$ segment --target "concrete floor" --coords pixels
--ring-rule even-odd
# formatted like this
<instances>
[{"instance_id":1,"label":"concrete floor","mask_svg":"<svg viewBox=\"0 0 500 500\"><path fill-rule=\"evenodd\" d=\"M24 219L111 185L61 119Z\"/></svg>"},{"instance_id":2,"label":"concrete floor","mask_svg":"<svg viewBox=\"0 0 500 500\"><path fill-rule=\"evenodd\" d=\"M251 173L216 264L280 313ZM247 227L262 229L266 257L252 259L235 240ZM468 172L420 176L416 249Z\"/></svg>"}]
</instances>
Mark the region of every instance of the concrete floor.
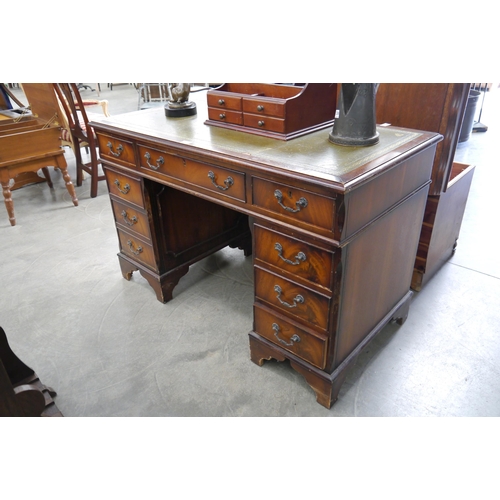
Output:
<instances>
[{"instance_id":1,"label":"concrete floor","mask_svg":"<svg viewBox=\"0 0 500 500\"><path fill-rule=\"evenodd\" d=\"M500 183L497 155L500 132L500 99L498 90L486 96L481 121L489 126L487 133L474 133L469 141L458 146L456 160L477 165L456 253L420 293L415 294L408 319L403 326L388 325L359 357L342 388L337 402L328 410L316 403L313 391L287 363L267 362L261 368L250 361L247 334L252 325L253 279L251 258L245 258L241 251L225 249L194 265L174 290L174 301L160 304L146 281L136 272L130 282L122 278L117 259L118 244L105 182L100 182L98 198L90 199L88 179L77 190L80 205L74 208L59 173L53 172L54 190L43 183L13 191L17 225L11 228L5 211L0 220L0 325L5 329L14 352L57 392L56 403L65 416L168 416L391 417L414 416L500 416L500 261L498 254L497 187ZM112 90L102 83L100 96L109 100L110 114L137 110L137 90L129 85L114 85ZM73 153L65 152L72 180L75 176ZM84 97L94 97L96 92L82 91Z\"/></svg>"}]
</instances>

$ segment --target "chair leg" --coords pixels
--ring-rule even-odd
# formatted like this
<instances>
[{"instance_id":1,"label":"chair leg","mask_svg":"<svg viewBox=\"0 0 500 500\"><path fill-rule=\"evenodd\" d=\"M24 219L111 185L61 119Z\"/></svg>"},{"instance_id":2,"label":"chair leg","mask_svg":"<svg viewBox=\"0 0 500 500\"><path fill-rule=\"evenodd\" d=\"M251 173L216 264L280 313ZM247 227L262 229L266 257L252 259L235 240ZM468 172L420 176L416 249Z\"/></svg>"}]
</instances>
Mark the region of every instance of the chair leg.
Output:
<instances>
[{"instance_id":1,"label":"chair leg","mask_svg":"<svg viewBox=\"0 0 500 500\"><path fill-rule=\"evenodd\" d=\"M77 186L81 186L83 182L83 176L82 161L81 152L79 147L76 147L74 150L76 162L76 182Z\"/></svg>"},{"instance_id":2,"label":"chair leg","mask_svg":"<svg viewBox=\"0 0 500 500\"><path fill-rule=\"evenodd\" d=\"M90 194L91 198L96 198L98 191L98 180L99 175L98 166L98 161L96 152L94 148L92 148L91 151L91 190Z\"/></svg>"},{"instance_id":3,"label":"chair leg","mask_svg":"<svg viewBox=\"0 0 500 500\"><path fill-rule=\"evenodd\" d=\"M49 171L47 167L44 167L41 169L44 176L49 187L52 188L53 188L53 183L52 183Z\"/></svg>"}]
</instances>

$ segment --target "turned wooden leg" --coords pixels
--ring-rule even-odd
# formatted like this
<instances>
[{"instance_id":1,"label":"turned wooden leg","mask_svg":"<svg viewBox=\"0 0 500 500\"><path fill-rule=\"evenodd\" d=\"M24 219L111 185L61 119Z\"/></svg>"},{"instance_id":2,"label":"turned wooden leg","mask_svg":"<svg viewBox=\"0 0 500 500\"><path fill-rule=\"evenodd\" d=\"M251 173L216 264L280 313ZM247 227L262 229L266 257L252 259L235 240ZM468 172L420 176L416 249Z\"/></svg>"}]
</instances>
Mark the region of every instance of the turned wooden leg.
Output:
<instances>
[{"instance_id":1,"label":"turned wooden leg","mask_svg":"<svg viewBox=\"0 0 500 500\"><path fill-rule=\"evenodd\" d=\"M68 192L72 199L74 206L78 206L78 201L73 183L72 182L69 174L66 167L59 167L61 170L62 175L64 180L66 184L66 188Z\"/></svg>"},{"instance_id":2,"label":"turned wooden leg","mask_svg":"<svg viewBox=\"0 0 500 500\"><path fill-rule=\"evenodd\" d=\"M9 219L11 226L16 226L16 221L14 211L14 206L13 202L12 195L9 185L9 180L1 182L4 199L5 205L8 213Z\"/></svg>"}]
</instances>

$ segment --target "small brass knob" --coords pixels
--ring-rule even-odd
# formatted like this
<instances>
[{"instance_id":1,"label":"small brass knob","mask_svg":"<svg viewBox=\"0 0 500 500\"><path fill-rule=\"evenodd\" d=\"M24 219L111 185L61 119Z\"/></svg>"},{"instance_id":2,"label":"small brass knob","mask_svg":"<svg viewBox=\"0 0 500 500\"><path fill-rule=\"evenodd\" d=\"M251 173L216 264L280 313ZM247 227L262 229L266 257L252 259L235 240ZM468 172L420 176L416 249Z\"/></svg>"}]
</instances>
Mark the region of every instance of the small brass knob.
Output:
<instances>
[{"instance_id":1,"label":"small brass knob","mask_svg":"<svg viewBox=\"0 0 500 500\"><path fill-rule=\"evenodd\" d=\"M223 99L219 99L218 104L221 105L225 105L225 100Z\"/></svg>"},{"instance_id":2,"label":"small brass knob","mask_svg":"<svg viewBox=\"0 0 500 500\"><path fill-rule=\"evenodd\" d=\"M219 116L220 119L223 120L227 117L226 116L224 113L221 113Z\"/></svg>"},{"instance_id":3,"label":"small brass knob","mask_svg":"<svg viewBox=\"0 0 500 500\"><path fill-rule=\"evenodd\" d=\"M258 121L258 126L260 127L264 127L265 123L265 122L261 120L262 121Z\"/></svg>"},{"instance_id":4,"label":"small brass knob","mask_svg":"<svg viewBox=\"0 0 500 500\"><path fill-rule=\"evenodd\" d=\"M264 110L264 106L262 105L258 105L257 108L258 111L262 111Z\"/></svg>"}]
</instances>

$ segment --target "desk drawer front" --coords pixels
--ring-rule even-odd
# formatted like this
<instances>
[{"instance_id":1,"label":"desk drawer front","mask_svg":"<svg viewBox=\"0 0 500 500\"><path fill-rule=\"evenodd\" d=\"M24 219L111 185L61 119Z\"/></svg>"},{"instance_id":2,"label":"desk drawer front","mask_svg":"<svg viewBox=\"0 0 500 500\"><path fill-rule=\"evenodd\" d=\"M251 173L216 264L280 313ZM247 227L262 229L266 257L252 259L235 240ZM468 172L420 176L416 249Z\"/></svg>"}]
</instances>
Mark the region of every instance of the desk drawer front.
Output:
<instances>
[{"instance_id":1,"label":"desk drawer front","mask_svg":"<svg viewBox=\"0 0 500 500\"><path fill-rule=\"evenodd\" d=\"M325 296L312 291L293 282L282 278L257 267L255 267L255 289L256 297L270 304L284 314L288 316L293 316L309 323L317 326L324 330L327 329L329 305L330 299Z\"/></svg>"},{"instance_id":2,"label":"desk drawer front","mask_svg":"<svg viewBox=\"0 0 500 500\"><path fill-rule=\"evenodd\" d=\"M116 163L120 163L129 166L135 167L135 158L133 144L130 142L121 139L99 134L98 136L99 148L99 152L101 157Z\"/></svg>"},{"instance_id":3,"label":"desk drawer front","mask_svg":"<svg viewBox=\"0 0 500 500\"><path fill-rule=\"evenodd\" d=\"M208 106L221 109L241 111L242 107L242 98L239 96L232 96L225 93L221 93L211 92L207 94L207 100Z\"/></svg>"},{"instance_id":4,"label":"desk drawer front","mask_svg":"<svg viewBox=\"0 0 500 500\"><path fill-rule=\"evenodd\" d=\"M326 197L293 187L282 184L274 183L255 177L252 180L252 201L253 205L263 208L277 214L284 216L292 221L299 221L332 231L333 231L335 219L335 199Z\"/></svg>"},{"instance_id":5,"label":"desk drawer front","mask_svg":"<svg viewBox=\"0 0 500 500\"><path fill-rule=\"evenodd\" d=\"M254 224L255 258L300 277L311 282L322 286L328 289L331 289L331 277L333 265L333 253L316 247L305 242L264 228Z\"/></svg>"},{"instance_id":6,"label":"desk drawer front","mask_svg":"<svg viewBox=\"0 0 500 500\"><path fill-rule=\"evenodd\" d=\"M192 161L163 152L144 146L139 146L139 152L141 160L141 168L151 173L155 173L172 177L209 190L244 202L246 201L245 190L245 175L239 172Z\"/></svg>"},{"instance_id":7,"label":"desk drawer front","mask_svg":"<svg viewBox=\"0 0 500 500\"><path fill-rule=\"evenodd\" d=\"M105 168L105 173L108 185L109 192L113 195L137 206L144 209L143 195L141 185L141 181L124 174Z\"/></svg>"},{"instance_id":8,"label":"desk drawer front","mask_svg":"<svg viewBox=\"0 0 500 500\"><path fill-rule=\"evenodd\" d=\"M283 102L274 102L267 99L248 99L243 98L243 111L246 113L269 116L280 118L285 118L285 106Z\"/></svg>"},{"instance_id":9,"label":"desk drawer front","mask_svg":"<svg viewBox=\"0 0 500 500\"><path fill-rule=\"evenodd\" d=\"M255 332L259 334L275 344L309 362L322 370L326 364L327 342L326 336L300 328L293 323L289 322L279 315L276 315L257 304L254 304L254 320Z\"/></svg>"},{"instance_id":10,"label":"desk drawer front","mask_svg":"<svg viewBox=\"0 0 500 500\"><path fill-rule=\"evenodd\" d=\"M120 249L122 253L154 270L157 270L156 260L154 254L153 248L152 246L136 236L128 233L117 228L120 244Z\"/></svg>"},{"instance_id":11,"label":"desk drawer front","mask_svg":"<svg viewBox=\"0 0 500 500\"><path fill-rule=\"evenodd\" d=\"M243 116L243 121L245 126L258 129L281 133L285 133L285 123L284 119L282 119L266 116L247 114L245 113Z\"/></svg>"},{"instance_id":12,"label":"desk drawer front","mask_svg":"<svg viewBox=\"0 0 500 500\"><path fill-rule=\"evenodd\" d=\"M116 224L123 226L128 230L143 236L149 240L151 239L149 222L147 214L128 205L112 199L111 202Z\"/></svg>"},{"instance_id":13,"label":"desk drawer front","mask_svg":"<svg viewBox=\"0 0 500 500\"><path fill-rule=\"evenodd\" d=\"M208 113L210 121L211 120L228 123L239 125L243 125L243 115L241 112L214 108L208 108Z\"/></svg>"}]
</instances>

